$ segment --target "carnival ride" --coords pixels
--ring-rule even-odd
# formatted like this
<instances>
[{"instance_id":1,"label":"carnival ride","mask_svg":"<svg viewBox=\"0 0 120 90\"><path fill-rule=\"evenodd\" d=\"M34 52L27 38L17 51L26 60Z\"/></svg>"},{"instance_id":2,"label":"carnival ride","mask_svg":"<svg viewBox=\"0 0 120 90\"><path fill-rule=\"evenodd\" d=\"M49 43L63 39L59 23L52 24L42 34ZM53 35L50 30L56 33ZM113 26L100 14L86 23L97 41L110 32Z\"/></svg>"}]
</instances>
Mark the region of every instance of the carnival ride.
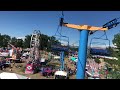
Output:
<instances>
[{"instance_id":1,"label":"carnival ride","mask_svg":"<svg viewBox=\"0 0 120 90\"><path fill-rule=\"evenodd\" d=\"M90 44L90 54L93 55L99 55L106 56L110 56L110 49L109 51L110 47L110 40L106 38L104 39L100 38L102 37L98 38L95 37L91 39ZM107 47L107 43L104 42L108 42L108 45ZM94 39L94 43L93 41ZM97 41L98 41L98 42L97 43Z\"/></svg>"},{"instance_id":2,"label":"carnival ride","mask_svg":"<svg viewBox=\"0 0 120 90\"><path fill-rule=\"evenodd\" d=\"M77 69L76 78L79 79L84 79L85 77L85 71L86 63L87 51L88 37L90 35L96 32L97 31L104 31L104 32L117 26L120 22L118 22L118 19L120 18L116 18L103 25L102 27L98 27L87 25L79 25L71 24L64 22L64 18L62 17L60 21L60 25L63 26L74 29L77 29L79 31L80 35L79 47L79 51L78 54L79 52L78 59ZM98 49L99 54L105 52L104 54L108 54L108 52L106 51L99 51Z\"/></svg>"},{"instance_id":3,"label":"carnival ride","mask_svg":"<svg viewBox=\"0 0 120 90\"><path fill-rule=\"evenodd\" d=\"M55 74L60 72L61 74L61 72L66 73L67 73L65 70L64 63L64 59L65 53L66 51L68 54L69 49L69 37L65 36L61 34L62 28L61 22L60 20L60 24L59 24L56 32L54 36L52 37L55 37L57 41L58 42L51 43L51 48L53 52L57 52L60 53L60 59L61 65L60 70L56 71ZM56 79L60 78L63 76L59 75L60 76L54 79ZM64 17L63 13L62 12L62 17Z\"/></svg>"},{"instance_id":4,"label":"carnival ride","mask_svg":"<svg viewBox=\"0 0 120 90\"><path fill-rule=\"evenodd\" d=\"M19 48L15 47L13 44L9 43L7 44L9 45L13 48L10 50L10 57L12 57L8 59L10 59L14 61L14 62L22 60L20 58L21 56L20 55Z\"/></svg>"},{"instance_id":5,"label":"carnival ride","mask_svg":"<svg viewBox=\"0 0 120 90\"><path fill-rule=\"evenodd\" d=\"M28 74L32 74L36 73L39 69L40 65L40 53L39 49L40 45L40 34L41 34L39 30L34 30L34 31L31 37L30 48L30 53L29 60L26 66L25 73Z\"/></svg>"},{"instance_id":6,"label":"carnival ride","mask_svg":"<svg viewBox=\"0 0 120 90\"><path fill-rule=\"evenodd\" d=\"M64 22L64 16L62 11L62 17L60 19L60 25L59 23L58 28L54 36L57 40L56 42L51 44L52 51L59 52L60 56L60 60L61 64L60 70L56 71L55 75L58 75L54 78L57 79L61 78L59 77L58 76L65 76L65 79L68 75L68 74L64 69L64 54L69 51L69 37L62 35L60 31L61 31L63 26L66 27L78 30L80 34L79 47L78 54L77 69L76 78L79 79L84 79L85 77L85 73L89 74L89 75L94 77L95 76L94 74L95 70L98 72L94 63L93 62L91 66L90 64L89 67L91 68L92 72L90 73L87 71L85 71L87 65L86 64L87 52L88 36L93 34L98 31L104 31L105 34L103 35L106 35L106 31L111 29L117 26L120 22L118 22L118 19L120 18L116 18L103 25L102 27L99 27L87 25L79 25L71 24ZM38 71L39 67L40 67L40 58L41 60L39 48L41 43L40 42L40 34L41 34L39 30L34 30L34 31L31 37L30 48L30 52L29 61L26 66L25 73L28 74L32 74ZM110 50L109 52L110 45L110 41L106 36L106 39L102 39L101 37L99 38L95 37L91 39L90 44L90 53L91 55L95 55L110 56ZM105 43L101 43L97 42L93 43L93 39L105 40L109 42L109 47L104 49L100 47L92 47L91 45L96 43L100 45L104 45L106 48L106 44ZM17 58L16 54L13 54L12 57L12 59L16 60ZM18 49L14 46L15 45L9 44L12 46L13 50L13 51ZM59 30L60 28L61 26L61 30ZM98 75L99 77L98 73L96 73ZM93 67L91 67L92 65ZM57 35L58 34L60 35ZM91 64L91 61L90 63Z\"/></svg>"}]
</instances>

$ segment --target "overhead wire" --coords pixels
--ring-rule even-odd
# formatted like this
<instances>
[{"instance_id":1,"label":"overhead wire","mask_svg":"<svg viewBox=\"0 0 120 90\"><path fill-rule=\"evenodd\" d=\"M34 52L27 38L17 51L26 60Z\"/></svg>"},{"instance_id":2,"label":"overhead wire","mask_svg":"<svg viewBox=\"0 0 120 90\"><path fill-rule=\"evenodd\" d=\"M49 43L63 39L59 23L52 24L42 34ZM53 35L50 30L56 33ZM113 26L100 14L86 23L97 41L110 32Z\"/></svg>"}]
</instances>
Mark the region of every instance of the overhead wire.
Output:
<instances>
[{"instance_id":1,"label":"overhead wire","mask_svg":"<svg viewBox=\"0 0 120 90\"><path fill-rule=\"evenodd\" d=\"M60 36L62 36L61 32L62 34L62 27L61 25L61 29L58 28L60 28L60 24L59 23L55 34L55 36L58 32ZM62 17L61 15L60 19L63 18L64 18L64 14L62 10Z\"/></svg>"}]
</instances>

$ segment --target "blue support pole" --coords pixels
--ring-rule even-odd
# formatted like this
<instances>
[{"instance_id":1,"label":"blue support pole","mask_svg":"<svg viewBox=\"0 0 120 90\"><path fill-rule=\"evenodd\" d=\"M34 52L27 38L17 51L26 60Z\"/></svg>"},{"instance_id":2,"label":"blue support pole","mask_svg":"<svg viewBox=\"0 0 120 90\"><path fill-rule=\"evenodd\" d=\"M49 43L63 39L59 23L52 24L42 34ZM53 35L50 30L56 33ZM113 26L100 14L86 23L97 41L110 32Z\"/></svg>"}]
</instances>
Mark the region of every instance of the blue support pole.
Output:
<instances>
[{"instance_id":1,"label":"blue support pole","mask_svg":"<svg viewBox=\"0 0 120 90\"><path fill-rule=\"evenodd\" d=\"M82 30L81 32L80 30L80 34L79 47L78 57L77 68L76 79L84 79L85 77L85 69L86 65L87 53L87 49L88 39L88 35L89 31L87 30Z\"/></svg>"},{"instance_id":2,"label":"blue support pole","mask_svg":"<svg viewBox=\"0 0 120 90\"><path fill-rule=\"evenodd\" d=\"M60 55L61 66L61 70L64 70L64 51L62 51L61 50Z\"/></svg>"}]
</instances>

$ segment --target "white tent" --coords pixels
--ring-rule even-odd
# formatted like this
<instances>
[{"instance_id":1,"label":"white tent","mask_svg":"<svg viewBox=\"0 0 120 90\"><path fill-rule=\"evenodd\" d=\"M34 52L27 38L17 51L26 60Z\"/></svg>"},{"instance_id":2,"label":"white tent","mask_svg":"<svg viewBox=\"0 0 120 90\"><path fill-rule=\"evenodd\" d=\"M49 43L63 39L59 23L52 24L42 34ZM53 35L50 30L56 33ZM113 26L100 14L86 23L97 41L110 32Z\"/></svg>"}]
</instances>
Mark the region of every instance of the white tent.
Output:
<instances>
[{"instance_id":1,"label":"white tent","mask_svg":"<svg viewBox=\"0 0 120 90\"><path fill-rule=\"evenodd\" d=\"M60 56L54 56L54 59L60 59Z\"/></svg>"},{"instance_id":2,"label":"white tent","mask_svg":"<svg viewBox=\"0 0 120 90\"><path fill-rule=\"evenodd\" d=\"M67 76L67 72L63 71L57 71L56 70L55 75Z\"/></svg>"},{"instance_id":3,"label":"white tent","mask_svg":"<svg viewBox=\"0 0 120 90\"><path fill-rule=\"evenodd\" d=\"M31 79L25 76L14 73L12 73L4 72L0 74L0 79Z\"/></svg>"},{"instance_id":4,"label":"white tent","mask_svg":"<svg viewBox=\"0 0 120 90\"><path fill-rule=\"evenodd\" d=\"M45 62L45 58L41 58L41 62Z\"/></svg>"},{"instance_id":5,"label":"white tent","mask_svg":"<svg viewBox=\"0 0 120 90\"><path fill-rule=\"evenodd\" d=\"M8 56L9 54L9 52L2 52L1 54L0 52L0 56Z\"/></svg>"}]
</instances>

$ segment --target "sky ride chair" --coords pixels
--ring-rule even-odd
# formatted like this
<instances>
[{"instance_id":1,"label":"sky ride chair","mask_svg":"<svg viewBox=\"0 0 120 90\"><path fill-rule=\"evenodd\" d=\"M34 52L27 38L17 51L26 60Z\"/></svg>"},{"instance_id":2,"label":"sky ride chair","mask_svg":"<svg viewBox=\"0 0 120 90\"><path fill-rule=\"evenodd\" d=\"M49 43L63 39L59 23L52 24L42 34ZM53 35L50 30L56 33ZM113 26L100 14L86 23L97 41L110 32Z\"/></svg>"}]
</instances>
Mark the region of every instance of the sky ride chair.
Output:
<instances>
[{"instance_id":1,"label":"sky ride chair","mask_svg":"<svg viewBox=\"0 0 120 90\"><path fill-rule=\"evenodd\" d=\"M51 50L56 53L59 53L60 55L60 60L61 64L64 62L64 53L69 51L69 37L60 35L56 35L52 36L55 37L56 41L56 42L51 43ZM62 64L60 69L63 70L64 70L64 64L63 66Z\"/></svg>"},{"instance_id":2,"label":"sky ride chair","mask_svg":"<svg viewBox=\"0 0 120 90\"><path fill-rule=\"evenodd\" d=\"M55 74L55 79L65 79L67 78L63 78L61 77L64 77L64 73L65 75L65 77L67 77L67 73L68 74L65 70L64 65L64 56L65 52L68 52L69 50L69 37L65 36L62 35L60 31L59 33L59 28L61 25L61 31L62 29L61 20L62 22L63 18L60 18L60 25L59 23L58 28L54 36L52 37L54 37L56 41L55 42L51 42L51 50L60 54L60 59L61 65L60 70L56 71ZM57 75L57 78L56 77Z\"/></svg>"},{"instance_id":3,"label":"sky ride chair","mask_svg":"<svg viewBox=\"0 0 120 90\"><path fill-rule=\"evenodd\" d=\"M89 48L91 49L89 50L91 55L95 55L106 56L110 56L110 40L106 37L105 39L101 38L103 35L99 38L95 37L91 39ZM108 48L107 46L106 42L105 44L106 40L108 43ZM93 42L93 40L94 40L94 41ZM103 42L102 43L102 41L103 41ZM95 45L96 45L96 46L95 47ZM102 46L103 46L103 47L102 48Z\"/></svg>"}]
</instances>

